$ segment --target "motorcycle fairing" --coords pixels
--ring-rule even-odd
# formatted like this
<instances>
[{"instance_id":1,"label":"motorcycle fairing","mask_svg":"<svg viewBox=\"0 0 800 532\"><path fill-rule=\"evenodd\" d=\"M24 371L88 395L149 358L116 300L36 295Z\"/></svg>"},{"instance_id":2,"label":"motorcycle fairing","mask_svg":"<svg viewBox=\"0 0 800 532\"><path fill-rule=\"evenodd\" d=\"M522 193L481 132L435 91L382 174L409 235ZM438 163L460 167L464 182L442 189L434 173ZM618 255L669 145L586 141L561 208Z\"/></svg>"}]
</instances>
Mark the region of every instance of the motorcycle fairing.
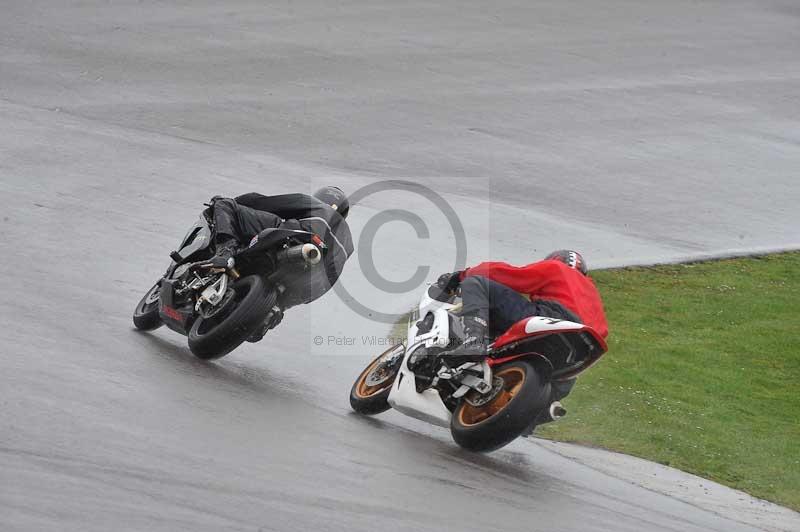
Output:
<instances>
[{"instance_id":1,"label":"motorcycle fairing","mask_svg":"<svg viewBox=\"0 0 800 532\"><path fill-rule=\"evenodd\" d=\"M605 340L593 329L586 325L561 319L538 316L532 316L534 317L524 318L513 325L494 342L494 349L496 350L523 338L565 332L585 332L591 335L593 339L604 352L608 349Z\"/></svg>"},{"instance_id":2,"label":"motorcycle fairing","mask_svg":"<svg viewBox=\"0 0 800 532\"><path fill-rule=\"evenodd\" d=\"M415 376L407 367L408 358L410 353L406 353L399 373L396 377L388 398L388 403L395 409L409 416L426 422L444 427L449 427L451 414L442 401L437 390L430 388L426 389L420 393L416 391Z\"/></svg>"},{"instance_id":3,"label":"motorcycle fairing","mask_svg":"<svg viewBox=\"0 0 800 532\"><path fill-rule=\"evenodd\" d=\"M201 214L195 224L190 227L182 241L180 246L178 252L184 262L197 252L207 248L211 243L211 239L212 231L204 215Z\"/></svg>"},{"instance_id":4,"label":"motorcycle fairing","mask_svg":"<svg viewBox=\"0 0 800 532\"><path fill-rule=\"evenodd\" d=\"M397 376L394 382L388 398L388 403L395 409L411 417L437 425L449 428L451 414L441 399L438 392L431 388L418 392L416 385L416 376L409 368L408 364L411 357L417 350L438 345L442 332L440 323L433 331L417 337L417 343L406 351ZM416 331L416 324L411 327ZM444 330L444 338L448 337Z\"/></svg>"},{"instance_id":5,"label":"motorcycle fairing","mask_svg":"<svg viewBox=\"0 0 800 532\"><path fill-rule=\"evenodd\" d=\"M435 389L429 388L419 393L416 388L416 377L408 367L409 358L420 348L447 347L450 336L450 315L448 311L455 306L441 298L437 299L436 290L429 290L423 294L420 303L409 324L407 349L402 362L401 367L390 392L388 402L393 408L409 416L426 422L444 427L450 427L451 413ZM415 321L420 318L425 319L428 315L433 315L433 323L422 334Z\"/></svg>"},{"instance_id":6,"label":"motorcycle fairing","mask_svg":"<svg viewBox=\"0 0 800 532\"><path fill-rule=\"evenodd\" d=\"M495 341L492 347L492 355L489 361L490 365L495 366L520 357L547 353L546 358L554 368L552 377L558 379L571 378L593 365L607 350L606 342L593 328L582 324L548 317L535 316L518 321Z\"/></svg>"},{"instance_id":7,"label":"motorcycle fairing","mask_svg":"<svg viewBox=\"0 0 800 532\"><path fill-rule=\"evenodd\" d=\"M174 299L175 290L174 286L176 282L174 279L165 279L161 281L159 300L159 315L164 324L171 329L181 334L186 335L193 322L193 308L191 304L177 305Z\"/></svg>"}]
</instances>

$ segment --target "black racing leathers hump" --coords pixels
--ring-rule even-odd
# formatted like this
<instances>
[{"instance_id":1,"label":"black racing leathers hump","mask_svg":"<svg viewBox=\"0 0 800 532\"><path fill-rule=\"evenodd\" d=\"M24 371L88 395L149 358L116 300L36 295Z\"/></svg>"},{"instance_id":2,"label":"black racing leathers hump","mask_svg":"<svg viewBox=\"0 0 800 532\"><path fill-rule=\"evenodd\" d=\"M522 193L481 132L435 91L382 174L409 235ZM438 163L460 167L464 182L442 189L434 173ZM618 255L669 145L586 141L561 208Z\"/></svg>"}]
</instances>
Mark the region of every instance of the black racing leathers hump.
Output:
<instances>
[{"instance_id":1,"label":"black racing leathers hump","mask_svg":"<svg viewBox=\"0 0 800 532\"><path fill-rule=\"evenodd\" d=\"M353 252L352 238L346 221L331 207L311 196L299 193L270 196L254 193L249 193L233 198L221 198L214 202L213 212L217 242L234 236L242 245L247 245L251 239L263 229L280 227L299 228L319 235L328 249L322 262L316 266L281 272L278 282L286 288L280 296L281 307L286 308L315 300L329 290L338 279L348 258Z\"/></svg>"}]
</instances>

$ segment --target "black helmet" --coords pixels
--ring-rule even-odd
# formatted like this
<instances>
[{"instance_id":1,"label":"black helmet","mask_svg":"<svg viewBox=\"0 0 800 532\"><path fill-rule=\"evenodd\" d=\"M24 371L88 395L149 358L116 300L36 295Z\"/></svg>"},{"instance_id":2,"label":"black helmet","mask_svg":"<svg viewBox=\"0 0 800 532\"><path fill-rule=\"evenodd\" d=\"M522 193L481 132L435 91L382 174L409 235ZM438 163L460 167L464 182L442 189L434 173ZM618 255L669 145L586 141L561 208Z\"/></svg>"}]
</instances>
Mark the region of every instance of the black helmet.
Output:
<instances>
[{"instance_id":1,"label":"black helmet","mask_svg":"<svg viewBox=\"0 0 800 532\"><path fill-rule=\"evenodd\" d=\"M586 275L588 271L586 264L581 254L576 251L570 250L558 250L551 253L545 257L545 260L557 260L566 264L572 268L577 270Z\"/></svg>"},{"instance_id":2,"label":"black helmet","mask_svg":"<svg viewBox=\"0 0 800 532\"><path fill-rule=\"evenodd\" d=\"M347 197L340 188L333 186L327 186L317 190L313 195L317 199L331 206L335 210L344 218L346 218L349 212L349 202Z\"/></svg>"}]
</instances>

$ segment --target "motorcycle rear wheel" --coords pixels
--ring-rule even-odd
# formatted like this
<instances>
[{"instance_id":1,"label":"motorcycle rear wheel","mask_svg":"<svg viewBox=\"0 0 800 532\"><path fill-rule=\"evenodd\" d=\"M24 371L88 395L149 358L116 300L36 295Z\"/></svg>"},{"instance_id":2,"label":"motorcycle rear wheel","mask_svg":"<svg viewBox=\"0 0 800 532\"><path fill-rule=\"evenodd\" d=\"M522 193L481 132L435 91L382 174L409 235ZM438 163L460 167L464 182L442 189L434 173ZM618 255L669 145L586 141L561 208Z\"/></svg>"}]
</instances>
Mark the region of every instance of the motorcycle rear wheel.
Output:
<instances>
[{"instance_id":1,"label":"motorcycle rear wheel","mask_svg":"<svg viewBox=\"0 0 800 532\"><path fill-rule=\"evenodd\" d=\"M138 330L147 331L156 329L163 325L163 323L159 315L159 294L160 286L156 283L141 299L134 310L133 317L133 321L134 325Z\"/></svg>"},{"instance_id":2,"label":"motorcycle rear wheel","mask_svg":"<svg viewBox=\"0 0 800 532\"><path fill-rule=\"evenodd\" d=\"M399 373L405 350L403 343L392 347L374 359L362 372L353 384L350 394L350 404L354 411L366 415L374 415L388 410L392 407L388 404L388 397L395 379ZM402 353L397 351L402 348Z\"/></svg>"},{"instance_id":3,"label":"motorcycle rear wheel","mask_svg":"<svg viewBox=\"0 0 800 532\"><path fill-rule=\"evenodd\" d=\"M251 275L238 280L228 288L235 292L231 311L221 312L207 318L199 315L193 323L188 335L188 345L193 354L199 358L206 360L218 358L227 354L244 342L264 321L270 309L275 305L277 296L274 290L267 286L262 277L257 275Z\"/></svg>"},{"instance_id":4,"label":"motorcycle rear wheel","mask_svg":"<svg viewBox=\"0 0 800 532\"><path fill-rule=\"evenodd\" d=\"M458 404L451 417L451 433L454 440L458 445L471 451L484 452L495 450L511 442L519 436L528 428L538 412L546 406L551 393L550 384L542 379L532 365L522 360L515 360L494 369L494 377L503 380L502 388L491 401L478 407L471 405L464 399Z\"/></svg>"}]
</instances>

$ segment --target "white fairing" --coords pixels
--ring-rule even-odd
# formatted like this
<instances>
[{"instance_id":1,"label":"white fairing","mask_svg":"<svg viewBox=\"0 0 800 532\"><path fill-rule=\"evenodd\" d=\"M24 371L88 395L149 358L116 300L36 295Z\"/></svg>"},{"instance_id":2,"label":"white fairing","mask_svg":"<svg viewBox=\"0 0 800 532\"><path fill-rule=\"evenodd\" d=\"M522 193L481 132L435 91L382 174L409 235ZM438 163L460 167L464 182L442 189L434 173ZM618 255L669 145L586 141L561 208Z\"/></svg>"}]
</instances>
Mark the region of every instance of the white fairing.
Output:
<instances>
[{"instance_id":1,"label":"white fairing","mask_svg":"<svg viewBox=\"0 0 800 532\"><path fill-rule=\"evenodd\" d=\"M389 404L395 409L409 416L440 426L449 427L451 414L441 400L437 391L433 389L427 389L420 393L416 391L414 374L408 368L407 362L418 348L439 345L443 347L447 345L450 336L448 310L455 305L438 301L429 297L426 290L419 304L419 313L409 321L408 336L408 348L405 353L400 372L396 378L388 399ZM434 314L434 322L430 332L418 335L416 321L425 317L429 312Z\"/></svg>"},{"instance_id":2,"label":"white fairing","mask_svg":"<svg viewBox=\"0 0 800 532\"><path fill-rule=\"evenodd\" d=\"M569 321L552 318L535 316L529 319L525 326L525 332L528 334L543 332L548 332L580 329L584 327L584 325Z\"/></svg>"},{"instance_id":3,"label":"white fairing","mask_svg":"<svg viewBox=\"0 0 800 532\"><path fill-rule=\"evenodd\" d=\"M436 425L449 428L451 415L441 400L437 391L429 388L420 393L416 392L414 375L405 366L405 359L402 371L396 378L387 402L395 409L411 417Z\"/></svg>"}]
</instances>

